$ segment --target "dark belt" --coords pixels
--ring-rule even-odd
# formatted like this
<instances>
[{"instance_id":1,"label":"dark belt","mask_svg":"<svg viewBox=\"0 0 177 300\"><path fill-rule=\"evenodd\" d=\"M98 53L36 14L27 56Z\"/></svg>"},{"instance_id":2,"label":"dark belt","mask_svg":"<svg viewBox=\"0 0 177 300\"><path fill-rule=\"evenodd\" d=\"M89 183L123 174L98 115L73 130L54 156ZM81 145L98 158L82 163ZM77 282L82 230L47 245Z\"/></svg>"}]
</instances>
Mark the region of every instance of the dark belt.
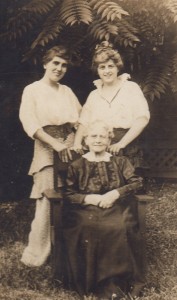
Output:
<instances>
[{"instance_id":1,"label":"dark belt","mask_svg":"<svg viewBox=\"0 0 177 300\"><path fill-rule=\"evenodd\" d=\"M46 133L55 138L61 138L66 139L68 135L72 133L73 131L72 127L70 123L64 123L66 124L58 125L47 125L43 127L43 129Z\"/></svg>"},{"instance_id":2,"label":"dark belt","mask_svg":"<svg viewBox=\"0 0 177 300\"><path fill-rule=\"evenodd\" d=\"M111 143L113 144L119 142L123 137L126 133L126 131L127 133L129 129L119 128L113 128L114 138L113 136L112 141Z\"/></svg>"}]
</instances>

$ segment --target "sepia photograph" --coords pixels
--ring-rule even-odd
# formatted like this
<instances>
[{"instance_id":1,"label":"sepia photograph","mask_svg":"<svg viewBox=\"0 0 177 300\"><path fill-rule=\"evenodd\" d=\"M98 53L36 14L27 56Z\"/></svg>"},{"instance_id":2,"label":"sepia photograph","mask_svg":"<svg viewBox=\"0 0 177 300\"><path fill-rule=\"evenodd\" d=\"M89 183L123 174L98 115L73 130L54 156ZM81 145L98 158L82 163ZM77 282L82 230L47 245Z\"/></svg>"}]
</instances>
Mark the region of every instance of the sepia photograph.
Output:
<instances>
[{"instance_id":1,"label":"sepia photograph","mask_svg":"<svg viewBox=\"0 0 177 300\"><path fill-rule=\"evenodd\" d=\"M177 300L177 0L0 0L0 157L0 300Z\"/></svg>"}]
</instances>

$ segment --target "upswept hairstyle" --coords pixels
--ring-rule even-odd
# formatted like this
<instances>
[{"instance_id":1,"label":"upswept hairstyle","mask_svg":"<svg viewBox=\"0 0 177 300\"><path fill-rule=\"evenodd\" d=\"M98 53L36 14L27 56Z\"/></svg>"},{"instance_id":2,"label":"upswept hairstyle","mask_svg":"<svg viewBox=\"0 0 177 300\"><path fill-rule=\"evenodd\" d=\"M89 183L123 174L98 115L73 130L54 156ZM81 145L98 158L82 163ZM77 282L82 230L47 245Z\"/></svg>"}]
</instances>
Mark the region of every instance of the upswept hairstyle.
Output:
<instances>
[{"instance_id":1,"label":"upswept hairstyle","mask_svg":"<svg viewBox=\"0 0 177 300\"><path fill-rule=\"evenodd\" d=\"M96 45L92 61L92 67L93 71L97 71L98 66L100 63L104 63L111 59L115 64L118 68L120 71L123 67L123 62L121 57L118 51L114 49L112 44L107 41L104 41L99 44Z\"/></svg>"},{"instance_id":2,"label":"upswept hairstyle","mask_svg":"<svg viewBox=\"0 0 177 300\"><path fill-rule=\"evenodd\" d=\"M68 50L69 49L67 49L62 45L57 45L59 46L55 46L46 51L42 59L42 62L44 65L51 61L55 56L59 57L67 61L67 63L70 63L71 61L71 56Z\"/></svg>"},{"instance_id":3,"label":"upswept hairstyle","mask_svg":"<svg viewBox=\"0 0 177 300\"><path fill-rule=\"evenodd\" d=\"M84 138L86 138L88 135L90 130L97 127L98 126L99 126L104 129L105 129L108 134L108 138L111 139L114 137L113 128L108 125L105 121L100 120L96 120L92 122L86 127L85 126L85 130L83 136L84 134Z\"/></svg>"}]
</instances>

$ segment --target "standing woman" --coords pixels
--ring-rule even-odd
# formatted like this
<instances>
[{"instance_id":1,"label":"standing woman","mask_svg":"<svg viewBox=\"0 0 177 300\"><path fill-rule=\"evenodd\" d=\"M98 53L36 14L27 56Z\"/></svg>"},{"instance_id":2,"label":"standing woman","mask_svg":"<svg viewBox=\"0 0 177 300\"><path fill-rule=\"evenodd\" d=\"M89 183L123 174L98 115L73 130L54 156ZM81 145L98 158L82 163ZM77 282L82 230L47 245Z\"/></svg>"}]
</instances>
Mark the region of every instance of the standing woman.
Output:
<instances>
[{"instance_id":1,"label":"standing woman","mask_svg":"<svg viewBox=\"0 0 177 300\"><path fill-rule=\"evenodd\" d=\"M139 86L134 82L127 80L131 77L127 74L118 75L124 66L120 55L117 50L113 49L113 45L106 41L96 46L92 62L93 71L96 71L100 79L94 81L95 89L90 93L81 113L79 121L80 124L76 134L74 146L75 150L82 148L82 142L84 133L84 129L88 127L89 123L98 120L103 120L112 127L114 128L114 138L111 145L109 147L109 151L113 154L122 154L128 156L135 168L142 167L143 163L142 154L137 144L136 138L138 137L149 122L150 115L147 102Z\"/></svg>"},{"instance_id":2,"label":"standing woman","mask_svg":"<svg viewBox=\"0 0 177 300\"><path fill-rule=\"evenodd\" d=\"M68 65L70 61L70 55L64 46L55 46L46 52L43 58L43 65L45 72L43 78L25 87L20 108L20 119L25 131L34 141L34 154L31 166L28 174L32 176L34 181L30 198L36 199L36 207L35 216L31 226L31 231L29 235L29 242L23 253L21 260L25 265L32 266L40 266L45 262L50 252L50 203L43 195L44 190L53 188L53 150L57 151L60 155L62 154L64 160L71 158L69 148L73 145L74 137L74 126L77 124L81 107L77 98L70 88L59 83L67 71Z\"/></svg>"}]
</instances>

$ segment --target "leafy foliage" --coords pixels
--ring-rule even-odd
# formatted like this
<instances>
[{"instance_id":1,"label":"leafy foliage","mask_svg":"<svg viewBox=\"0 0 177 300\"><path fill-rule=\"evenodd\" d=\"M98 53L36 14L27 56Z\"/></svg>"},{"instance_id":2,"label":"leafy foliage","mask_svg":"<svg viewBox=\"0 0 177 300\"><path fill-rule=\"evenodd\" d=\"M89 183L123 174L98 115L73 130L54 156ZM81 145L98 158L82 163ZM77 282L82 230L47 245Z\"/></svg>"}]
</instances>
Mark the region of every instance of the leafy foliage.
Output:
<instances>
[{"instance_id":1,"label":"leafy foliage","mask_svg":"<svg viewBox=\"0 0 177 300\"><path fill-rule=\"evenodd\" d=\"M58 19L59 12L56 8L53 13L49 15L43 24L43 28L42 30L37 37L33 42L31 46L32 50L33 49L39 45L43 46L47 45L50 40L54 40L62 30L63 24L61 21L59 24Z\"/></svg>"},{"instance_id":2,"label":"leafy foliage","mask_svg":"<svg viewBox=\"0 0 177 300\"><path fill-rule=\"evenodd\" d=\"M143 90L145 94L146 95L152 100L153 100L155 96L156 98L160 98L161 94L165 94L165 89L169 84L170 86L170 77L171 73L172 63L171 57L165 57L165 59L163 55L158 57L154 63L154 65L151 65L147 71L146 77ZM166 63L164 64L164 58Z\"/></svg>"},{"instance_id":3,"label":"leafy foliage","mask_svg":"<svg viewBox=\"0 0 177 300\"><path fill-rule=\"evenodd\" d=\"M76 23L80 24L82 22L87 24L91 23L92 19L92 16L90 7L86 0L66 0L62 2L60 14L61 18L66 25L72 25Z\"/></svg>"},{"instance_id":4,"label":"leafy foliage","mask_svg":"<svg viewBox=\"0 0 177 300\"><path fill-rule=\"evenodd\" d=\"M121 19L122 17L122 15L128 15L128 12L124 10L116 3L112 1L102 0L99 1L95 0L91 0L90 3L90 5L96 13L101 19L105 19L108 21L114 21L116 18Z\"/></svg>"},{"instance_id":5,"label":"leafy foliage","mask_svg":"<svg viewBox=\"0 0 177 300\"><path fill-rule=\"evenodd\" d=\"M113 22L108 22L105 20L95 20L90 26L89 31L91 35L95 38L95 40L100 41L104 39L109 40L111 35L115 35L118 34L118 30L117 26L112 23Z\"/></svg>"},{"instance_id":6,"label":"leafy foliage","mask_svg":"<svg viewBox=\"0 0 177 300\"><path fill-rule=\"evenodd\" d=\"M11 2L8 7L13 7L12 11L7 8L5 20L0 32L0 37L2 42L14 47L21 47L21 52L24 53L24 60L33 59L36 63L36 59L43 49L55 44L62 42L68 45L76 58L88 66L96 43L103 40L108 40L113 42L124 58L126 72L131 72L132 76L141 84L145 94L149 100L159 99L169 86L173 92L177 91L176 85L177 61L177 0L111 0L20 0L16 0L14 5L12 0L7 0Z\"/></svg>"}]
</instances>

